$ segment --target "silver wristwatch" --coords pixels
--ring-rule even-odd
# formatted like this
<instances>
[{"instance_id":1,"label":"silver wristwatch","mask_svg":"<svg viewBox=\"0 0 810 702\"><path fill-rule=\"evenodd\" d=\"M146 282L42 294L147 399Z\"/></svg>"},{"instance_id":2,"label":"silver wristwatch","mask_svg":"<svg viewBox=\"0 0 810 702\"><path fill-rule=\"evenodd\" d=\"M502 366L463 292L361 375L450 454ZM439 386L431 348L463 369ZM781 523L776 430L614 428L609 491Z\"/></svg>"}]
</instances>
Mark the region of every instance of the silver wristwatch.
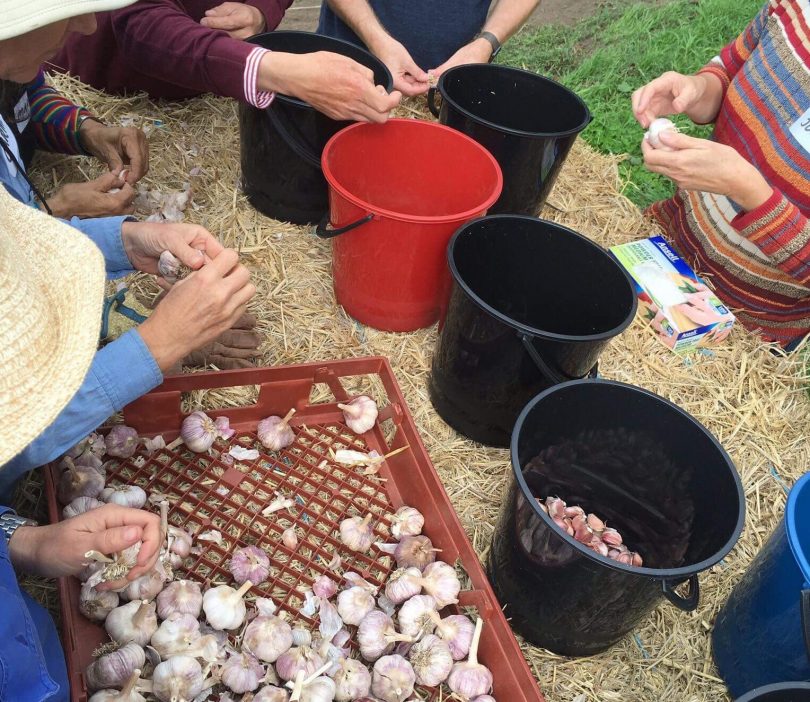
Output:
<instances>
[{"instance_id":1,"label":"silver wristwatch","mask_svg":"<svg viewBox=\"0 0 810 702\"><path fill-rule=\"evenodd\" d=\"M13 512L5 512L0 517L0 531L4 536L7 544L16 530L22 526L38 526L38 522L19 516Z\"/></svg>"}]
</instances>

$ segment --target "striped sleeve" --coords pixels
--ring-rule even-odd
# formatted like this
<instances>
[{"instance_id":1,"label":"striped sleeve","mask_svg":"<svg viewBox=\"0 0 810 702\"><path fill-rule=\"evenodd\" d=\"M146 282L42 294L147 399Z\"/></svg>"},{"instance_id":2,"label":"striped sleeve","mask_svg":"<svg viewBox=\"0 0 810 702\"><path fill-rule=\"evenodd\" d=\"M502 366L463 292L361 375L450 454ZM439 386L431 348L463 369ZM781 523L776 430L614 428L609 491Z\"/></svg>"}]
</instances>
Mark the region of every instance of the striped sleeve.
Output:
<instances>
[{"instance_id":1,"label":"striped sleeve","mask_svg":"<svg viewBox=\"0 0 810 702\"><path fill-rule=\"evenodd\" d=\"M803 285L810 286L810 221L779 190L775 189L770 198L758 208L736 216L732 222L733 227L770 258L774 265Z\"/></svg>"},{"instance_id":2,"label":"striped sleeve","mask_svg":"<svg viewBox=\"0 0 810 702\"><path fill-rule=\"evenodd\" d=\"M79 129L83 119L92 117L91 113L83 107L78 106L59 94L45 82L44 74L40 72L34 82L30 84L27 90L31 113L31 126L39 148L51 152L78 155L87 155L79 140Z\"/></svg>"},{"instance_id":3,"label":"striped sleeve","mask_svg":"<svg viewBox=\"0 0 810 702\"><path fill-rule=\"evenodd\" d=\"M269 51L260 47L256 47L248 56L245 66L243 81L244 94L246 102L260 109L266 109L272 102L275 96L273 92L262 91L258 89L258 78L259 66L262 59Z\"/></svg>"},{"instance_id":4,"label":"striped sleeve","mask_svg":"<svg viewBox=\"0 0 810 702\"><path fill-rule=\"evenodd\" d=\"M777 0L769 0L757 15L737 38L723 49L720 54L718 63L711 62L709 66L720 65L727 73L731 81L754 51L758 44L773 9L773 4Z\"/></svg>"}]
</instances>

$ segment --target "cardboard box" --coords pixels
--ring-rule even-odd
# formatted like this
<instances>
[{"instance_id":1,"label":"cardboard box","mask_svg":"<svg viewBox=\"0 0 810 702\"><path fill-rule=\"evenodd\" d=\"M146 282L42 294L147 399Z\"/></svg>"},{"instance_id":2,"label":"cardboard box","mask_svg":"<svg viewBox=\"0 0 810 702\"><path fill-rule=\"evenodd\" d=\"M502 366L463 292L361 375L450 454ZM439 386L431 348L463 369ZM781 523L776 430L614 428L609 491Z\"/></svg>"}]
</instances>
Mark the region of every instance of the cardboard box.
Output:
<instances>
[{"instance_id":1,"label":"cardboard box","mask_svg":"<svg viewBox=\"0 0 810 702\"><path fill-rule=\"evenodd\" d=\"M677 353L682 354L717 343L727 337L736 318L695 273L670 247L662 237L656 236L644 240L611 247L610 252L628 272L634 281L639 299L639 311L645 318L663 343Z\"/></svg>"}]
</instances>

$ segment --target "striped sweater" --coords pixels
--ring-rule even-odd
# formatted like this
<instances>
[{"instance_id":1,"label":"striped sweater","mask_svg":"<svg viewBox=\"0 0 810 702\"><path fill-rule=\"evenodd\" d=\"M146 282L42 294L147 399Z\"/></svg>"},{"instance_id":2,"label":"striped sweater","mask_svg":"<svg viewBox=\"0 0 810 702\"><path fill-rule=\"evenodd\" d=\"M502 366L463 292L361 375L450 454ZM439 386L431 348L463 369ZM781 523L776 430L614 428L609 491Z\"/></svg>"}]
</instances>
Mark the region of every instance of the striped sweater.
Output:
<instances>
[{"instance_id":1,"label":"striped sweater","mask_svg":"<svg viewBox=\"0 0 810 702\"><path fill-rule=\"evenodd\" d=\"M35 136L38 148L51 152L78 155L86 155L79 140L79 130L82 119L92 117L91 113L84 108L76 105L59 94L45 82L44 74L40 72L36 79L26 88L30 107L30 126Z\"/></svg>"},{"instance_id":2,"label":"striped sweater","mask_svg":"<svg viewBox=\"0 0 810 702\"><path fill-rule=\"evenodd\" d=\"M745 212L729 198L711 193L678 191L671 199L654 204L649 211L675 246L701 274L711 279L718 295L736 312L740 322L769 340L788 346L810 333L810 150L810 133L804 141L794 135L805 119L810 118L810 0L770 0L745 31L702 70L720 77L725 93L716 119L713 139L731 146L758 168L773 189L773 195L757 209Z\"/></svg>"}]
</instances>

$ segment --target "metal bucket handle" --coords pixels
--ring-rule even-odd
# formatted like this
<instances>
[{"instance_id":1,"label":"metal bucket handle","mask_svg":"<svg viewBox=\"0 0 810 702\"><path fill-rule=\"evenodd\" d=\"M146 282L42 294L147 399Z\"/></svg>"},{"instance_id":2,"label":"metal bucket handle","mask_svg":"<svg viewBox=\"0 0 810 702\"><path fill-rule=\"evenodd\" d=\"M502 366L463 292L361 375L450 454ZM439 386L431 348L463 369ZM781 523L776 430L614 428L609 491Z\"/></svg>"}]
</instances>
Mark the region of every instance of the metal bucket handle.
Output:
<instances>
[{"instance_id":1,"label":"metal bucket handle","mask_svg":"<svg viewBox=\"0 0 810 702\"><path fill-rule=\"evenodd\" d=\"M434 116L434 117L439 118L440 114L440 108L436 106L435 98L437 90L434 86L428 89L427 99L427 103L430 111Z\"/></svg>"},{"instance_id":2,"label":"metal bucket handle","mask_svg":"<svg viewBox=\"0 0 810 702\"><path fill-rule=\"evenodd\" d=\"M284 124L271 104L265 111L272 125L285 143L294 153L306 163L317 170L321 171L321 159L311 148L300 139L295 138L291 132Z\"/></svg>"},{"instance_id":3,"label":"metal bucket handle","mask_svg":"<svg viewBox=\"0 0 810 702\"><path fill-rule=\"evenodd\" d=\"M681 610L687 612L692 612L698 607L700 591L698 576L695 574L688 578L689 586L689 593L687 597L681 596L673 589L685 581L678 581L666 580L662 581L662 592L666 599L676 607Z\"/></svg>"},{"instance_id":4,"label":"metal bucket handle","mask_svg":"<svg viewBox=\"0 0 810 702\"><path fill-rule=\"evenodd\" d=\"M374 218L374 214L370 213L364 217L340 228L329 228L330 222L330 214L326 213L314 230L315 235L322 239L330 239L338 236L369 222Z\"/></svg>"}]
</instances>

